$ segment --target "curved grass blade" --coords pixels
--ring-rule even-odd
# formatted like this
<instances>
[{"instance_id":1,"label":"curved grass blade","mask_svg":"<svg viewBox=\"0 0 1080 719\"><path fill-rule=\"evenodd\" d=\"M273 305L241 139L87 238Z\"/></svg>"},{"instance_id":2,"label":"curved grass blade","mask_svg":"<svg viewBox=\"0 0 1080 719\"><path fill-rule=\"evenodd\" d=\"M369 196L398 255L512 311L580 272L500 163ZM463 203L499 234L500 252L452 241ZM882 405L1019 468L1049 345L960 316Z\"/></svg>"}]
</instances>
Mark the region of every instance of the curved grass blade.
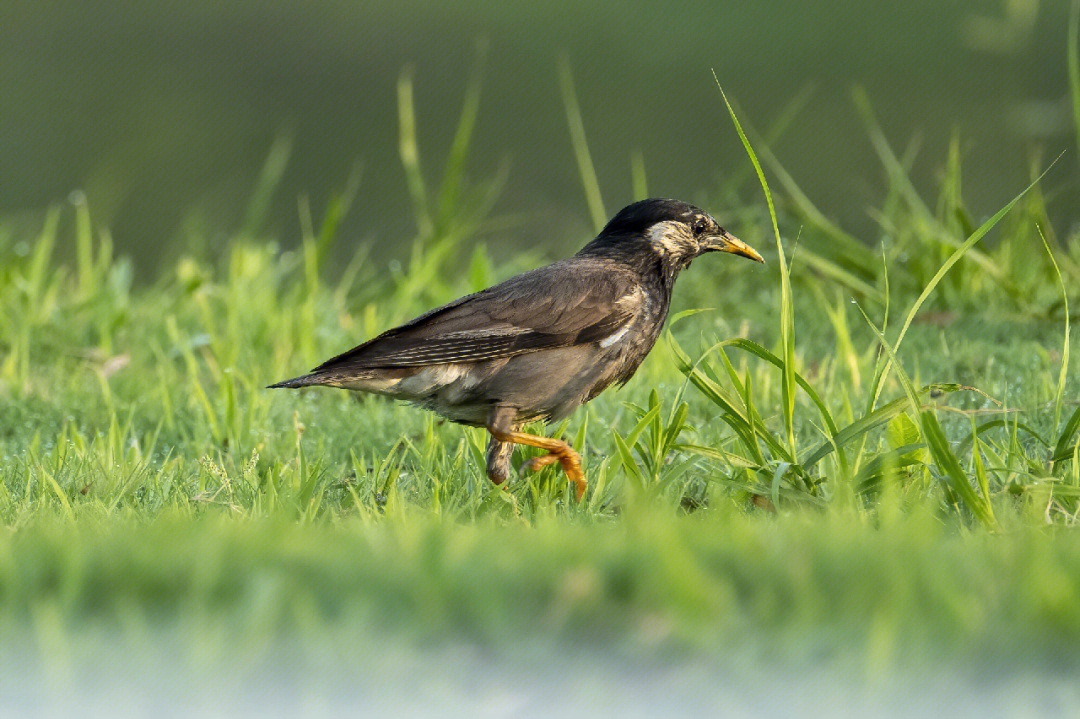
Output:
<instances>
[{"instance_id":1,"label":"curved grass blade","mask_svg":"<svg viewBox=\"0 0 1080 719\"><path fill-rule=\"evenodd\" d=\"M768 445L771 451L786 461L792 460L783 446L756 417L748 414L738 407L739 400L724 388L715 380L705 375L689 358L670 334L668 338L677 366L692 384L723 411L721 419L733 429L747 449L759 464L765 464L765 459L757 443L756 437L761 437Z\"/></svg>"},{"instance_id":2,"label":"curved grass blade","mask_svg":"<svg viewBox=\"0 0 1080 719\"><path fill-rule=\"evenodd\" d=\"M757 343L745 338L734 338L719 342L716 348L729 346L738 348L748 352L766 361L780 369L784 369L784 364L782 360ZM815 390L800 373L795 372L795 380L798 385L807 395L818 409L830 433L835 436L838 431L833 418L827 407Z\"/></svg>"},{"instance_id":3,"label":"curved grass blade","mask_svg":"<svg viewBox=\"0 0 1080 719\"><path fill-rule=\"evenodd\" d=\"M713 76L740 139L753 165L759 181L765 195L777 247L781 284L781 340L784 351L784 363L782 385L783 411L787 441L791 457L796 457L797 449L794 436L794 347L795 341L793 304L789 270L779 230L773 198L759 161L714 71Z\"/></svg>"},{"instance_id":4,"label":"curved grass blade","mask_svg":"<svg viewBox=\"0 0 1080 719\"><path fill-rule=\"evenodd\" d=\"M1054 403L1054 425L1055 429L1060 425L1063 399L1070 360L1070 334L1071 330L1067 290L1058 264L1041 228L1036 225L1039 234L1050 260L1058 280L1062 295L1062 300L1064 311L1064 334L1062 355L1057 387Z\"/></svg>"},{"instance_id":5,"label":"curved grass blade","mask_svg":"<svg viewBox=\"0 0 1080 719\"><path fill-rule=\"evenodd\" d=\"M910 404L908 397L902 397L885 404L856 421L846 426L821 444L802 462L804 469L808 470L834 450L836 446L843 446L884 425L896 416L904 412ZM964 388L957 384L931 384L917 391L917 397L935 392L954 392Z\"/></svg>"},{"instance_id":6,"label":"curved grass blade","mask_svg":"<svg viewBox=\"0 0 1080 719\"><path fill-rule=\"evenodd\" d=\"M924 288L908 312L896 341L889 349L889 357L885 359L882 368L875 378L871 398L871 407L876 403L891 368L896 364L893 358L899 350L901 344L915 317L926 300L950 269L1002 219L1040 181L1060 158L1060 154L1037 178L975 231L949 256ZM876 333L878 328L874 327Z\"/></svg>"},{"instance_id":7,"label":"curved grass blade","mask_svg":"<svg viewBox=\"0 0 1080 719\"><path fill-rule=\"evenodd\" d=\"M979 521L989 527L997 527L988 493L981 497L976 493L956 456L953 452L933 410L923 409L912 381L897 360L896 356L885 337L860 307L859 308L867 324L871 328L888 357L889 362L896 367L896 373L913 410L919 418L923 436L938 469L944 474L950 486Z\"/></svg>"},{"instance_id":8,"label":"curved grass blade","mask_svg":"<svg viewBox=\"0 0 1080 719\"><path fill-rule=\"evenodd\" d=\"M408 67L400 76L397 84L399 127L399 154L406 176L407 183L415 214L419 232L424 237L431 236L434 227L429 207L427 191L420 164L418 143L417 142L415 109L413 95L412 70Z\"/></svg>"},{"instance_id":9,"label":"curved grass blade","mask_svg":"<svg viewBox=\"0 0 1080 719\"><path fill-rule=\"evenodd\" d=\"M604 206L596 173L588 146L580 108L578 102L569 60L565 54L560 56L558 63L560 85L573 147L593 224L598 233L608 219Z\"/></svg>"},{"instance_id":10,"label":"curved grass blade","mask_svg":"<svg viewBox=\"0 0 1080 719\"><path fill-rule=\"evenodd\" d=\"M910 444L876 455L864 465L855 476L854 483L861 493L870 489L875 479L886 473L922 463L917 456L918 452L927 446L923 443Z\"/></svg>"},{"instance_id":11,"label":"curved grass blade","mask_svg":"<svg viewBox=\"0 0 1080 719\"><path fill-rule=\"evenodd\" d=\"M1070 418L1060 436L1056 445L1052 459L1055 462L1062 461L1072 456L1074 452L1070 444L1080 428L1080 407L1077 408Z\"/></svg>"},{"instance_id":12,"label":"curved grass blade","mask_svg":"<svg viewBox=\"0 0 1080 719\"><path fill-rule=\"evenodd\" d=\"M1044 447L1049 448L1051 444L1032 428L1025 423L1017 421L1012 423L1007 419L990 420L979 425L974 430L973 437L982 435L993 428L1002 427L1008 429L1012 427L1017 430L1023 431L1027 435L1034 439Z\"/></svg>"},{"instance_id":13,"label":"curved grass blade","mask_svg":"<svg viewBox=\"0 0 1080 719\"><path fill-rule=\"evenodd\" d=\"M720 461L742 469L748 469L759 471L763 469L763 465L754 462L740 455L710 447L692 444L680 444L675 445L678 449L702 456L711 459Z\"/></svg>"},{"instance_id":14,"label":"curved grass blade","mask_svg":"<svg viewBox=\"0 0 1080 719\"><path fill-rule=\"evenodd\" d=\"M481 78L486 48L486 44L478 44L473 69L469 77L458 123L445 164L437 197L435 216L436 232L441 232L447 229L458 203L460 191L464 185L464 170L474 129L478 115L481 92Z\"/></svg>"}]
</instances>

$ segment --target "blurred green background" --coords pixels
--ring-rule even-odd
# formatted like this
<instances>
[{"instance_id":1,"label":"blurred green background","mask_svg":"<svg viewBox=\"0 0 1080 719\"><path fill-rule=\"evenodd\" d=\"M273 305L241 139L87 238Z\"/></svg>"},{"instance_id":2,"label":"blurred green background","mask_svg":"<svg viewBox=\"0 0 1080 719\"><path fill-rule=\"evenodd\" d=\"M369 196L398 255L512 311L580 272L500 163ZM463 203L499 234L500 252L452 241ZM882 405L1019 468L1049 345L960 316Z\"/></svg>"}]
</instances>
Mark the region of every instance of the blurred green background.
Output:
<instances>
[{"instance_id":1,"label":"blurred green background","mask_svg":"<svg viewBox=\"0 0 1080 719\"><path fill-rule=\"evenodd\" d=\"M518 220L492 241L543 245L551 255L572 249L591 229L559 91L557 58L564 51L571 64L588 137L608 211L631 200L631 155L641 151L651 193L704 201L728 169L745 162L709 71L714 70L747 119L763 130L802 89L814 88L808 103L774 149L819 208L870 242L876 233L866 209L884 194L882 171L848 95L853 84L864 85L888 136L898 148L913 139L922 148L911 173L919 187L933 186L951 135L959 133L965 157L965 196L976 214L994 211L1027 182L1033 157L1051 158L1073 144L1065 58L1066 0L975 0L695 2L619 5L609 3L383 2L165 3L2 0L0 15L0 215L38 220L41 209L79 189L86 193L96 221L111 227L119 250L147 269L173 258L168 250L200 235L223 238L240 224L262 162L276 137L292 139L292 156L270 211L270 233L289 243L299 236L297 197L308 196L316 209L346 183L353 165L362 164L361 196L342 229L343 242L395 246L416 231L398 151L396 81L406 66L413 68L421 159L433 175L449 146L478 43L486 44L480 114L468 172L475 178L491 176L506 162L510 172L495 212ZM1077 218L1073 203L1057 198L1050 216L1066 226Z\"/></svg>"},{"instance_id":2,"label":"blurred green background","mask_svg":"<svg viewBox=\"0 0 1080 719\"><path fill-rule=\"evenodd\" d=\"M114 716L122 694L168 710L203 695L214 717L233 704L310 717L319 701L351 707L381 690L396 704L436 696L447 706L498 690L525 708L589 698L595 706L666 715L675 696L698 717L776 696L837 717L822 697L862 691L883 717L937 705L954 715L1075 714L1080 633L1080 314L1079 155L1080 57L1065 58L1080 55L1080 0L800 0L669 4L448 2L96 3L0 0L0 672L0 706ZM263 389L415 314L579 247L597 222L639 194L632 157L644 164L649 192L702 203L768 258L766 266L709 260L683 275L674 299L672 329L624 391L606 393L550 434L571 439L584 456L591 488L584 503L569 502L556 468L493 487L482 470L486 434L380 398L319 390L286 394ZM419 151L438 228L421 234L399 146L399 90L411 75ZM568 62L606 210L587 202L563 99L562 57ZM750 132L780 211L777 235L731 117L766 134L799 97L806 101L778 139ZM439 182L477 66L483 87L464 173ZM466 201L505 176L492 213ZM334 222L360 166L359 190L340 228ZM853 88L863 88L877 122L853 102ZM1069 153L1021 197L1017 195L1064 150ZM736 105L730 117L710 71ZM304 197L317 231L302 227Z\"/></svg>"}]
</instances>

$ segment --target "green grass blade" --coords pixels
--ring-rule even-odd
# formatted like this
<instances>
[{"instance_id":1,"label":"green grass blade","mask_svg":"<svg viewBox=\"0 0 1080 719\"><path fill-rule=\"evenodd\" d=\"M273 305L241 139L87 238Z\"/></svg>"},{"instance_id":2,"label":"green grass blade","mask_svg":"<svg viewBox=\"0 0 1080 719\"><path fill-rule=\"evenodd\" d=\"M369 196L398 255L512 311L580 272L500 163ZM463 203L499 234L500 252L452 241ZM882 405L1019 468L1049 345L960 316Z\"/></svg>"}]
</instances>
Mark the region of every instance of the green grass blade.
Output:
<instances>
[{"instance_id":1,"label":"green grass blade","mask_svg":"<svg viewBox=\"0 0 1080 719\"><path fill-rule=\"evenodd\" d=\"M946 475L950 485L963 500L965 504L982 523L992 527L995 523L993 513L987 497L980 497L974 490L968 477L962 468L957 457L952 450L933 410L925 410L920 415L920 420L930 453L939 469Z\"/></svg>"},{"instance_id":2,"label":"green grass blade","mask_svg":"<svg viewBox=\"0 0 1080 719\"><path fill-rule=\"evenodd\" d=\"M1062 355L1057 388L1054 401L1054 428L1060 427L1063 400L1070 361L1070 350L1071 344L1070 339L1071 321L1069 312L1068 295L1062 274L1054 255L1041 228L1036 225L1041 240L1055 272L1062 295L1064 314L1064 333Z\"/></svg>"},{"instance_id":3,"label":"green grass blade","mask_svg":"<svg viewBox=\"0 0 1080 719\"><path fill-rule=\"evenodd\" d=\"M808 470L833 451L836 446L844 446L851 442L888 423L891 419L904 412L910 403L906 396L885 404L859 419L841 429L829 439L824 441L803 460L803 467ZM934 384L920 389L916 395L921 396L929 394L934 391L952 392L961 389L960 385L950 384Z\"/></svg>"},{"instance_id":4,"label":"green grass blade","mask_svg":"<svg viewBox=\"0 0 1080 719\"><path fill-rule=\"evenodd\" d=\"M574 85L569 60L565 55L560 55L558 64L559 70L560 86L572 143L590 214L596 231L599 232L607 222L608 217L604 207L599 184L588 146L583 120Z\"/></svg>"},{"instance_id":5,"label":"green grass blade","mask_svg":"<svg viewBox=\"0 0 1080 719\"><path fill-rule=\"evenodd\" d=\"M924 303L943 278L956 263L1014 208L1017 203L1045 176L1057 161L1057 158L1038 177L1008 203L986 221L973 233L947 258L924 288L909 310L898 336L890 351L890 358L886 359L881 372L875 378L873 390L871 394L871 407L877 401L889 373L895 363L891 358L897 354L900 346L914 319Z\"/></svg>"},{"instance_id":6,"label":"green grass blade","mask_svg":"<svg viewBox=\"0 0 1080 719\"><path fill-rule=\"evenodd\" d=\"M743 444L761 466L766 461L758 446L756 437L761 436L778 456L790 459L783 448L764 426L738 408L739 400L715 381L707 376L696 366L690 362L689 358L669 333L668 338L677 366L690 382L710 401L722 410L722 419L736 432Z\"/></svg>"},{"instance_id":7,"label":"green grass blade","mask_svg":"<svg viewBox=\"0 0 1080 719\"><path fill-rule=\"evenodd\" d=\"M721 386L701 373L671 335L669 333L669 342L678 367L683 374L712 402L721 408L725 413L737 418L742 425L749 429L750 424L749 420L737 406L737 401Z\"/></svg>"},{"instance_id":8,"label":"green grass blade","mask_svg":"<svg viewBox=\"0 0 1080 719\"><path fill-rule=\"evenodd\" d=\"M1073 455L1073 450L1070 448L1070 444L1080 429L1080 407L1077 408L1066 423L1066 424L1057 441L1052 459L1053 461L1057 462L1065 460Z\"/></svg>"},{"instance_id":9,"label":"green grass blade","mask_svg":"<svg viewBox=\"0 0 1080 719\"><path fill-rule=\"evenodd\" d=\"M749 469L757 471L762 470L762 465L756 463L740 455L711 447L693 444L680 444L676 446L682 450L710 459L722 462L741 469Z\"/></svg>"},{"instance_id":10,"label":"green grass blade","mask_svg":"<svg viewBox=\"0 0 1080 719\"><path fill-rule=\"evenodd\" d=\"M637 489L642 490L645 485L643 476L633 455L631 447L632 445L622 438L618 432L613 431L612 436L615 442L618 454L625 470L634 483Z\"/></svg>"},{"instance_id":11,"label":"green grass blade","mask_svg":"<svg viewBox=\"0 0 1080 719\"><path fill-rule=\"evenodd\" d=\"M854 485L862 490L876 477L890 470L897 470L916 465L921 464L918 454L926 445L920 442L906 445L876 455L860 468L854 478ZM903 398L902 403L907 401Z\"/></svg>"},{"instance_id":12,"label":"green grass blade","mask_svg":"<svg viewBox=\"0 0 1080 719\"><path fill-rule=\"evenodd\" d=\"M789 272L786 258L780 235L773 198L759 161L714 71L713 76L744 148L752 163L765 196L776 243L781 283L781 341L784 353L784 363L782 387L783 403L783 414L788 444L792 458L797 454L794 433L794 347L795 343L794 326L794 313Z\"/></svg>"},{"instance_id":13,"label":"green grass blade","mask_svg":"<svg viewBox=\"0 0 1080 719\"><path fill-rule=\"evenodd\" d=\"M716 348L731 346L742 349L766 361L783 371L784 365L782 360L760 345L750 340L743 338L733 338L719 343ZM837 427L831 413L816 391L800 373L795 372L795 381L816 406L831 434L837 435Z\"/></svg>"},{"instance_id":14,"label":"green grass blade","mask_svg":"<svg viewBox=\"0 0 1080 719\"><path fill-rule=\"evenodd\" d=\"M641 417L635 426L625 438L626 444L631 447L635 445L643 432L648 428L651 423L659 417L660 409L660 405L655 405L645 412Z\"/></svg>"},{"instance_id":15,"label":"green grass blade","mask_svg":"<svg viewBox=\"0 0 1080 719\"><path fill-rule=\"evenodd\" d=\"M291 152L291 140L286 136L280 136L274 142L261 169L260 174L248 205L241 231L241 235L252 237L260 231L268 213L274 194L281 181L288 163Z\"/></svg>"},{"instance_id":16,"label":"green grass blade","mask_svg":"<svg viewBox=\"0 0 1080 719\"><path fill-rule=\"evenodd\" d=\"M428 196L420 162L417 138L412 76L411 69L405 69L399 78L397 86L399 122L399 154L406 176L407 184L414 208L419 232L424 237L429 237L433 232L433 223L428 204Z\"/></svg>"},{"instance_id":17,"label":"green grass blade","mask_svg":"<svg viewBox=\"0 0 1080 719\"><path fill-rule=\"evenodd\" d=\"M997 526L988 496L981 497L975 493L967 476L963 471L958 459L949 444L933 410L923 408L918 393L885 337L859 307L867 324L874 333L895 369L911 407L920 421L920 427L930 453L939 469L945 476L949 484L979 521L990 527Z\"/></svg>"},{"instance_id":18,"label":"green grass blade","mask_svg":"<svg viewBox=\"0 0 1080 719\"><path fill-rule=\"evenodd\" d=\"M631 153L631 176L633 197L635 201L649 198L648 191L647 178L644 157L642 151L638 150Z\"/></svg>"},{"instance_id":19,"label":"green grass blade","mask_svg":"<svg viewBox=\"0 0 1080 719\"><path fill-rule=\"evenodd\" d=\"M481 91L481 74L486 47L482 44L478 46L474 68L468 82L457 127L445 165L436 203L436 222L438 231L445 231L455 211L461 190L464 186L464 171L469 149L479 110Z\"/></svg>"}]
</instances>

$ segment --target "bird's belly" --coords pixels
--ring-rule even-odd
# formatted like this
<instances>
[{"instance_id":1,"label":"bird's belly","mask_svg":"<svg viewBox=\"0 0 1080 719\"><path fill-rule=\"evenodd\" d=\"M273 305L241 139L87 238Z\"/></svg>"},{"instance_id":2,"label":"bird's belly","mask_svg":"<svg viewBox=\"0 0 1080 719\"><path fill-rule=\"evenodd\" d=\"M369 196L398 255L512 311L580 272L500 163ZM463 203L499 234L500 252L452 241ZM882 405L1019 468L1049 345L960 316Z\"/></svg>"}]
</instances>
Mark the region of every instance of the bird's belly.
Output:
<instances>
[{"instance_id":1,"label":"bird's belly","mask_svg":"<svg viewBox=\"0 0 1080 719\"><path fill-rule=\"evenodd\" d=\"M484 425L491 404L482 400L482 384L507 360L503 359L477 363L451 363L427 366L387 388L383 393L398 399L412 402L453 421L467 424Z\"/></svg>"},{"instance_id":2,"label":"bird's belly","mask_svg":"<svg viewBox=\"0 0 1080 719\"><path fill-rule=\"evenodd\" d=\"M426 366L393 381L368 382L353 388L376 392L401 400L409 401L456 422L474 425L484 425L493 406L506 405L514 407L520 420L561 419L618 379L626 365L625 341L634 333L619 332L612 343L558 348L472 363L450 363Z\"/></svg>"},{"instance_id":3,"label":"bird's belly","mask_svg":"<svg viewBox=\"0 0 1080 719\"><path fill-rule=\"evenodd\" d=\"M604 360L607 351L596 353L595 346L583 345L534 352L515 356L496 372L492 373L477 390L497 403L514 407L520 420L546 419L556 420L566 416L588 399L592 388L602 381L607 369Z\"/></svg>"}]
</instances>

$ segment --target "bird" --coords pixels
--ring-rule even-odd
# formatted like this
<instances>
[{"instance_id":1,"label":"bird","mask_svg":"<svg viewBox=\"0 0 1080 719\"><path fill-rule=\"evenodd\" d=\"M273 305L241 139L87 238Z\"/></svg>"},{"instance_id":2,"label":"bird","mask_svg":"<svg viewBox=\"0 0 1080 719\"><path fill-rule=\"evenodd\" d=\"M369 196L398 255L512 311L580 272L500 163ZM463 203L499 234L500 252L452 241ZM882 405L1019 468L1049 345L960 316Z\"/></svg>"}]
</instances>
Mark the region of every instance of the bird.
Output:
<instances>
[{"instance_id":1,"label":"bird","mask_svg":"<svg viewBox=\"0 0 1080 719\"><path fill-rule=\"evenodd\" d=\"M634 202L616 213L590 242L573 256L521 274L436 308L330 359L302 376L272 384L270 388L336 387L406 400L456 423L485 428L490 435L485 473L495 485L502 485L511 474L511 455L516 444L545 451L522 466L524 472L559 463L580 502L588 488L579 454L564 440L522 432L525 423L561 420L614 384L623 385L631 378L656 342L669 312L675 280L700 255L712 252L730 253L764 263L760 254L720 226L708 212L679 200L654 198Z\"/></svg>"}]
</instances>

